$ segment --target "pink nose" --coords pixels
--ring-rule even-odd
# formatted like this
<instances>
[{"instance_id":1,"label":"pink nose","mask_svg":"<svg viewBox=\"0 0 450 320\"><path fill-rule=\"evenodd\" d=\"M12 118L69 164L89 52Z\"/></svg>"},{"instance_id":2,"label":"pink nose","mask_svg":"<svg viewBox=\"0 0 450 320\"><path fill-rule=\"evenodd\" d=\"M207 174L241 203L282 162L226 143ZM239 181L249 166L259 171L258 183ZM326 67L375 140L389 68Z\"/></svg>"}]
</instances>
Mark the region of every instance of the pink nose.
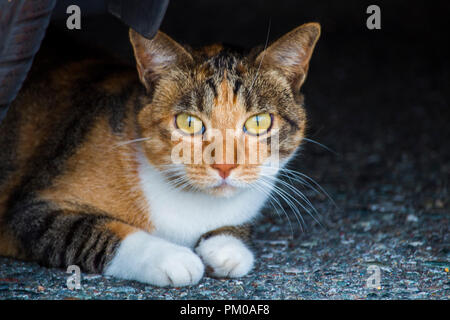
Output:
<instances>
[{"instance_id":1,"label":"pink nose","mask_svg":"<svg viewBox=\"0 0 450 320\"><path fill-rule=\"evenodd\" d=\"M211 167L218 170L219 174L223 179L227 178L230 174L231 170L237 167L239 165L235 164L212 164Z\"/></svg>"}]
</instances>

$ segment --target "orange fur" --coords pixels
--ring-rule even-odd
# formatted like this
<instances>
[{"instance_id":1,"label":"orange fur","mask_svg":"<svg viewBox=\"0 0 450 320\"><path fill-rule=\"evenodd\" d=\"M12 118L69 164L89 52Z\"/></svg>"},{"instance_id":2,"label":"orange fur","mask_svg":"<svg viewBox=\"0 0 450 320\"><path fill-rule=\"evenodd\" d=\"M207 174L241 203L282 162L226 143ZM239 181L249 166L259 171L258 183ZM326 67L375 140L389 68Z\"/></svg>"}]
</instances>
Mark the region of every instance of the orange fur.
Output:
<instances>
[{"instance_id":1,"label":"orange fur","mask_svg":"<svg viewBox=\"0 0 450 320\"><path fill-rule=\"evenodd\" d=\"M90 133L82 148L68 161L66 173L57 177L51 187L41 192L41 197L59 205L63 207L70 203L84 203L138 228L150 231L151 225L147 218L147 206L139 187L139 179L137 175L137 163L133 156L135 152L133 145L118 146L120 140L111 134L108 123L103 119L98 121Z\"/></svg>"}]
</instances>

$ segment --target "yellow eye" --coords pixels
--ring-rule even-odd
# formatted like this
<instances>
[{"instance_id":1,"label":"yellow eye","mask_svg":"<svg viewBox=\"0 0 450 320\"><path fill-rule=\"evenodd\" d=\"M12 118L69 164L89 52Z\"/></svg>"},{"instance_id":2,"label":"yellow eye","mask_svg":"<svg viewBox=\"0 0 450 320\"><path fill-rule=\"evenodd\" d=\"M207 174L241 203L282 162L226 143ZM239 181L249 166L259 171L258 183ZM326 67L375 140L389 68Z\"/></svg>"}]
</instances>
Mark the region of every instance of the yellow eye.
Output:
<instances>
[{"instance_id":1,"label":"yellow eye","mask_svg":"<svg viewBox=\"0 0 450 320\"><path fill-rule=\"evenodd\" d=\"M260 113L262 114L255 115L249 118L245 123L244 127L244 131L250 133L250 134L259 136L269 131L272 125L272 118L271 114L267 113Z\"/></svg>"},{"instance_id":2,"label":"yellow eye","mask_svg":"<svg viewBox=\"0 0 450 320\"><path fill-rule=\"evenodd\" d=\"M203 133L205 128L204 127L203 122L198 118L194 116L184 113L177 115L175 120L177 128L184 132L186 134L192 135L199 134Z\"/></svg>"}]
</instances>

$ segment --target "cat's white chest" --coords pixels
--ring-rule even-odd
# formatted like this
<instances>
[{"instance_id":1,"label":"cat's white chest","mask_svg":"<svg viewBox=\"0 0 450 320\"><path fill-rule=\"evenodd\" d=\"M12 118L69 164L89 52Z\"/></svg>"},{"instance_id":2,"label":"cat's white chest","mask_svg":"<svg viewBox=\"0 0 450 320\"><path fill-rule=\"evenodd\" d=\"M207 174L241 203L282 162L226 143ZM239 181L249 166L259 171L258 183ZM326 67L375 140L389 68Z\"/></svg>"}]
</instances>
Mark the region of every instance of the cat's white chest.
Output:
<instances>
[{"instance_id":1,"label":"cat's white chest","mask_svg":"<svg viewBox=\"0 0 450 320\"><path fill-rule=\"evenodd\" d=\"M151 224L156 228L153 234L178 244L191 247L195 245L200 236L206 232L225 226L240 225L249 221L256 216L266 200L266 195L255 190L245 190L230 198L221 198L199 193L187 192L170 187L160 172L151 165L141 155L139 173L141 182L141 186L148 204Z\"/></svg>"}]
</instances>

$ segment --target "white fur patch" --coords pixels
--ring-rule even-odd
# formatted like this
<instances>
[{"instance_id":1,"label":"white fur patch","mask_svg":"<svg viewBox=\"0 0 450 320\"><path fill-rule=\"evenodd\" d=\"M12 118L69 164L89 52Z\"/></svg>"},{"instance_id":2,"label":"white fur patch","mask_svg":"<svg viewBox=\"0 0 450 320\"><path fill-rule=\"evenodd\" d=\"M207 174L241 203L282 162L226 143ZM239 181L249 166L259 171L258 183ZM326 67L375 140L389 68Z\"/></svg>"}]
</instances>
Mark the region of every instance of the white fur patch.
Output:
<instances>
[{"instance_id":1,"label":"white fur patch","mask_svg":"<svg viewBox=\"0 0 450 320\"><path fill-rule=\"evenodd\" d=\"M159 286L181 286L192 285L198 283L202 277L204 272L204 266L201 260L191 249L171 243L142 231L138 231L128 236L122 241L113 258L104 273L116 277L131 280L135 280L146 283Z\"/></svg>"},{"instance_id":2,"label":"white fur patch","mask_svg":"<svg viewBox=\"0 0 450 320\"><path fill-rule=\"evenodd\" d=\"M254 261L253 253L248 249L242 241L230 235L223 234L215 236L203 241L197 246L196 251L202 259L206 265L212 267L212 275L218 277L240 277L245 275L252 269Z\"/></svg>"},{"instance_id":3,"label":"white fur patch","mask_svg":"<svg viewBox=\"0 0 450 320\"><path fill-rule=\"evenodd\" d=\"M207 232L225 226L240 225L249 221L257 215L267 198L267 194L251 189L245 189L230 197L223 198L201 193L189 192L175 189L168 184L163 174L151 165L141 152L139 158L140 165L139 172L141 186L146 198L149 208L150 220L155 229L152 234L184 246L193 247L200 237Z\"/></svg>"}]
</instances>

